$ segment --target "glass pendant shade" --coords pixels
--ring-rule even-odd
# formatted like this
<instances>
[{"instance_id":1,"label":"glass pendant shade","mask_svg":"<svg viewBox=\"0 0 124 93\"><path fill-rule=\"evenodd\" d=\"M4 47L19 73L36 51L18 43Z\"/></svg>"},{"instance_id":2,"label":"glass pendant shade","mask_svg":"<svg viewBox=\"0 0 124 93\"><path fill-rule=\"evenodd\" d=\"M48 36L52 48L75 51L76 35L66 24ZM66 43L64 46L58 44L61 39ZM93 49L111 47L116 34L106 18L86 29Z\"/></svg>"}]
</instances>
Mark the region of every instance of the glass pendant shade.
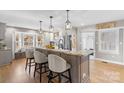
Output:
<instances>
[{"instance_id":1,"label":"glass pendant shade","mask_svg":"<svg viewBox=\"0 0 124 93\"><path fill-rule=\"evenodd\" d=\"M53 16L50 16L50 22L49 31L52 31L50 32L54 31L54 28L52 24L52 20Z\"/></svg>"},{"instance_id":2,"label":"glass pendant shade","mask_svg":"<svg viewBox=\"0 0 124 93\"><path fill-rule=\"evenodd\" d=\"M65 23L65 28L66 30L70 30L72 28L71 23L68 19Z\"/></svg>"},{"instance_id":3,"label":"glass pendant shade","mask_svg":"<svg viewBox=\"0 0 124 93\"><path fill-rule=\"evenodd\" d=\"M49 31L53 32L51 31L54 31L54 27L51 25L50 24Z\"/></svg>"},{"instance_id":4,"label":"glass pendant shade","mask_svg":"<svg viewBox=\"0 0 124 93\"><path fill-rule=\"evenodd\" d=\"M65 30L70 30L72 28L71 23L69 20L69 15L68 17L69 10L65 10L67 11L67 19L65 23Z\"/></svg>"},{"instance_id":5,"label":"glass pendant shade","mask_svg":"<svg viewBox=\"0 0 124 93\"><path fill-rule=\"evenodd\" d=\"M39 33L40 34L42 34L42 30L40 28Z\"/></svg>"}]
</instances>

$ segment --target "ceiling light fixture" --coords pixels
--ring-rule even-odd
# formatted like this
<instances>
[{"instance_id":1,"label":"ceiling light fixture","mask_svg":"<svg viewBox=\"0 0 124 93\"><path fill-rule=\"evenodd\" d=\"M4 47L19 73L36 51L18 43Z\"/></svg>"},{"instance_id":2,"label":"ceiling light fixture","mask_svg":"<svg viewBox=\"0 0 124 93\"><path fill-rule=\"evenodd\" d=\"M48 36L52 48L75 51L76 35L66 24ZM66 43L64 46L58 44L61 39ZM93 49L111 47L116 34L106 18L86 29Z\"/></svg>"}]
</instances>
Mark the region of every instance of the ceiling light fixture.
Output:
<instances>
[{"instance_id":1,"label":"ceiling light fixture","mask_svg":"<svg viewBox=\"0 0 124 93\"><path fill-rule=\"evenodd\" d=\"M42 32L42 22L44 21L40 21L40 25L39 34L42 34L43 30Z\"/></svg>"},{"instance_id":2,"label":"ceiling light fixture","mask_svg":"<svg viewBox=\"0 0 124 93\"><path fill-rule=\"evenodd\" d=\"M72 28L71 23L69 20L69 10L65 10L67 11L67 19L65 23L65 30L70 30Z\"/></svg>"},{"instance_id":3,"label":"ceiling light fixture","mask_svg":"<svg viewBox=\"0 0 124 93\"><path fill-rule=\"evenodd\" d=\"M49 30L51 33L54 29L53 25L52 24L52 20L53 16L50 16L50 23Z\"/></svg>"}]
</instances>

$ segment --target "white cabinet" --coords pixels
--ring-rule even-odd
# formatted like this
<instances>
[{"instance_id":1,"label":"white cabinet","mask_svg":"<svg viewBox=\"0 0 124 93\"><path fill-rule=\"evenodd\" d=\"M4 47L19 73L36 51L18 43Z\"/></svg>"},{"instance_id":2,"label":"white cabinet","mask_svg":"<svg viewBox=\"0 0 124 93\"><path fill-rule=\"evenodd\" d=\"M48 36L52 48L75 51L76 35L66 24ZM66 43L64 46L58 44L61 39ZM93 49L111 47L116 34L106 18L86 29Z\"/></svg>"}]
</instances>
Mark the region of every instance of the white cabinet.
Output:
<instances>
[{"instance_id":1,"label":"white cabinet","mask_svg":"<svg viewBox=\"0 0 124 93\"><path fill-rule=\"evenodd\" d=\"M5 35L6 28L6 24L4 23L0 23L0 39L4 39Z\"/></svg>"},{"instance_id":2,"label":"white cabinet","mask_svg":"<svg viewBox=\"0 0 124 93\"><path fill-rule=\"evenodd\" d=\"M11 50L0 50L0 66L7 64L9 64L12 60L12 55Z\"/></svg>"}]
</instances>

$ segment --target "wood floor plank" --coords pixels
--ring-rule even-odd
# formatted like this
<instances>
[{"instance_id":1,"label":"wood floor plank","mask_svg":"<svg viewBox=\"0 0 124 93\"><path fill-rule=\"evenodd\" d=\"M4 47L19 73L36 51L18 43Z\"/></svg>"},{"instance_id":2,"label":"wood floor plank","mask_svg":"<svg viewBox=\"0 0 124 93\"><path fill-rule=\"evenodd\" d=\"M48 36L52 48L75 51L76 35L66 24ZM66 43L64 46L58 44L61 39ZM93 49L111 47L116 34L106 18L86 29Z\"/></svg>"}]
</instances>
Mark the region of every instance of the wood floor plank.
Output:
<instances>
[{"instance_id":1,"label":"wood floor plank","mask_svg":"<svg viewBox=\"0 0 124 93\"><path fill-rule=\"evenodd\" d=\"M95 60L97 61L91 61L90 64L90 77L91 75L90 79L91 77L91 82L96 83L123 83L124 81L124 66L116 64L106 63L102 62Z\"/></svg>"},{"instance_id":2,"label":"wood floor plank","mask_svg":"<svg viewBox=\"0 0 124 93\"><path fill-rule=\"evenodd\" d=\"M91 83L124 83L124 66L115 64L100 62L102 61L91 61L90 64L90 79ZM34 68L31 69L31 73L30 76L27 69L25 72L25 59L19 59L17 60L12 60L14 61L10 64L5 66L1 66L0 69L0 82L3 83L39 83L39 76L40 75L36 74L36 78L33 77L33 74ZM42 77L43 75L42 79L42 83L47 83L47 74L43 74ZM57 82L56 79L55 82Z\"/></svg>"}]
</instances>

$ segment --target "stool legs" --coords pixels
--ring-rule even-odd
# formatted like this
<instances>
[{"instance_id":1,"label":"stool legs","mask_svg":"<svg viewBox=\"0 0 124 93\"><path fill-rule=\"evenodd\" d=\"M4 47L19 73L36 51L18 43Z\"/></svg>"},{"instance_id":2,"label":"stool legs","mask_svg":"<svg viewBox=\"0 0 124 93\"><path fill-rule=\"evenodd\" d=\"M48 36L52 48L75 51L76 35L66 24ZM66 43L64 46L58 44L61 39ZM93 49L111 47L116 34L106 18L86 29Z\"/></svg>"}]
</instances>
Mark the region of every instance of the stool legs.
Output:
<instances>
[{"instance_id":1,"label":"stool legs","mask_svg":"<svg viewBox=\"0 0 124 93\"><path fill-rule=\"evenodd\" d=\"M35 78L36 66L37 68L37 63L35 63L34 75Z\"/></svg>"},{"instance_id":2,"label":"stool legs","mask_svg":"<svg viewBox=\"0 0 124 93\"><path fill-rule=\"evenodd\" d=\"M71 76L71 72L69 68L67 71L61 73L57 73L57 75L55 77L52 73L54 72L50 71L48 77L48 83L53 82L51 80L57 77L58 77L58 82L61 83L62 81L62 77L66 78L67 79L69 80L65 82L69 82L72 83ZM67 76L63 74L63 73L67 72ZM55 71L54 73L56 73Z\"/></svg>"},{"instance_id":3,"label":"stool legs","mask_svg":"<svg viewBox=\"0 0 124 93\"><path fill-rule=\"evenodd\" d=\"M27 57L26 59L26 63L25 70L27 69L28 61Z\"/></svg>"},{"instance_id":4,"label":"stool legs","mask_svg":"<svg viewBox=\"0 0 124 93\"><path fill-rule=\"evenodd\" d=\"M31 66L32 62L30 62L34 59L26 58L26 63L25 69L26 71L28 65L29 67L29 73L30 75L31 69L32 64Z\"/></svg>"},{"instance_id":5,"label":"stool legs","mask_svg":"<svg viewBox=\"0 0 124 93\"><path fill-rule=\"evenodd\" d=\"M58 76L59 80L59 83L61 83L61 74L59 72Z\"/></svg>"},{"instance_id":6,"label":"stool legs","mask_svg":"<svg viewBox=\"0 0 124 93\"><path fill-rule=\"evenodd\" d=\"M69 78L70 83L72 83L71 76L71 72L69 68L68 72Z\"/></svg>"},{"instance_id":7,"label":"stool legs","mask_svg":"<svg viewBox=\"0 0 124 93\"><path fill-rule=\"evenodd\" d=\"M31 59L29 59L29 75L31 71Z\"/></svg>"},{"instance_id":8,"label":"stool legs","mask_svg":"<svg viewBox=\"0 0 124 93\"><path fill-rule=\"evenodd\" d=\"M46 71L41 70L45 67L46 69L46 66L43 66L48 63L42 64L44 63L35 63L34 74L34 79L35 77L36 72L40 74L40 84L42 81L42 74L48 72Z\"/></svg>"},{"instance_id":9,"label":"stool legs","mask_svg":"<svg viewBox=\"0 0 124 93\"><path fill-rule=\"evenodd\" d=\"M40 83L42 80L42 64L40 64L39 68L40 66Z\"/></svg>"},{"instance_id":10,"label":"stool legs","mask_svg":"<svg viewBox=\"0 0 124 93\"><path fill-rule=\"evenodd\" d=\"M48 82L49 84L51 80L53 75L52 76L52 71L50 71L48 77Z\"/></svg>"},{"instance_id":11,"label":"stool legs","mask_svg":"<svg viewBox=\"0 0 124 93\"><path fill-rule=\"evenodd\" d=\"M44 69L46 73L46 66L47 68L46 64L44 64Z\"/></svg>"}]
</instances>

